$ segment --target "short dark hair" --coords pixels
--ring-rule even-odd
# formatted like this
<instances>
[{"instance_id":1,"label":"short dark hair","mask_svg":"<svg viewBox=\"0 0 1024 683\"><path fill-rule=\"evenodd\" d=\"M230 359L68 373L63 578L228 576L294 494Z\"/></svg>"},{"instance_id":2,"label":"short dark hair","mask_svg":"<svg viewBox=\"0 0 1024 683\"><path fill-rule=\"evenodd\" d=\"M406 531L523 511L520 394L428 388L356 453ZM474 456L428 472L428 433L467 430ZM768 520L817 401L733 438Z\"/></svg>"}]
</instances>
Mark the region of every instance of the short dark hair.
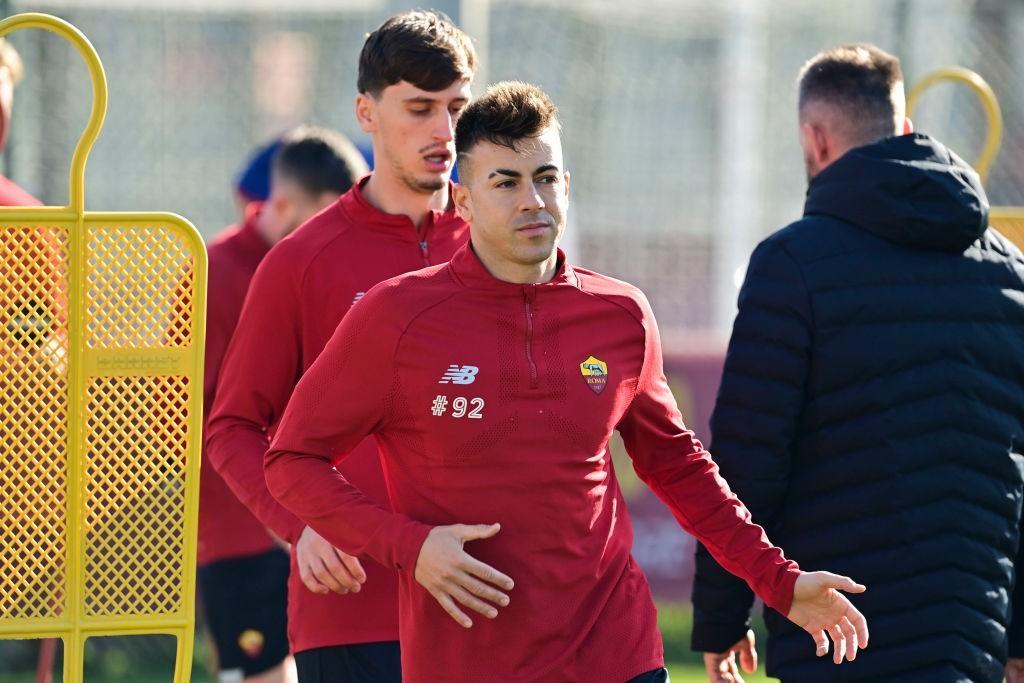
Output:
<instances>
[{"instance_id":1,"label":"short dark hair","mask_svg":"<svg viewBox=\"0 0 1024 683\"><path fill-rule=\"evenodd\" d=\"M387 87L404 80L425 91L436 92L445 89L458 80L471 78L476 69L476 55L471 39L441 12L415 10L392 16L379 28L367 36L359 58L357 87L360 93L377 96Z\"/></svg>"},{"instance_id":2,"label":"short dark hair","mask_svg":"<svg viewBox=\"0 0 1024 683\"><path fill-rule=\"evenodd\" d=\"M536 137L552 126L558 128L557 109L548 96L537 86L517 81L503 81L492 86L479 98L469 104L463 111L456 124L455 143L459 164L464 163L464 156L482 140L514 150L516 142L525 138Z\"/></svg>"},{"instance_id":3,"label":"short dark hair","mask_svg":"<svg viewBox=\"0 0 1024 683\"><path fill-rule=\"evenodd\" d=\"M310 126L303 126L287 133L273 159L273 172L292 181L313 197L326 192L344 193L370 169L358 149L342 134L332 130Z\"/></svg>"},{"instance_id":4,"label":"short dark hair","mask_svg":"<svg viewBox=\"0 0 1024 683\"><path fill-rule=\"evenodd\" d=\"M843 124L854 139L849 142L865 144L894 135L896 111L893 91L904 81L899 58L871 44L859 43L840 46L817 54L804 65L799 75L799 105L801 112L810 102L821 102L836 108L843 116Z\"/></svg>"}]
</instances>

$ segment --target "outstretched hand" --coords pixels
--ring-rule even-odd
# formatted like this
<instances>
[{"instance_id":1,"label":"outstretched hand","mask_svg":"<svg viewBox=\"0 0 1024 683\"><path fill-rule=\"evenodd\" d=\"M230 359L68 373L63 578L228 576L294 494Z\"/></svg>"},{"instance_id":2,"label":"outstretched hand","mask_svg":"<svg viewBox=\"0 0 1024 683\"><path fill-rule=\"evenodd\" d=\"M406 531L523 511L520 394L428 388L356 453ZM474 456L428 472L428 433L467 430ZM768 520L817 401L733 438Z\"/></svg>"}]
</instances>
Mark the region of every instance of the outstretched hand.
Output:
<instances>
[{"instance_id":1,"label":"outstretched hand","mask_svg":"<svg viewBox=\"0 0 1024 683\"><path fill-rule=\"evenodd\" d=\"M869 636L866 619L839 590L851 593L862 593L867 588L847 577L825 572L802 572L796 581L792 606L787 616L791 621L810 633L816 644L818 656L824 656L829 650L828 634L833 644L833 660L837 665L845 658L849 661L854 661L858 648L867 648Z\"/></svg>"}]
</instances>

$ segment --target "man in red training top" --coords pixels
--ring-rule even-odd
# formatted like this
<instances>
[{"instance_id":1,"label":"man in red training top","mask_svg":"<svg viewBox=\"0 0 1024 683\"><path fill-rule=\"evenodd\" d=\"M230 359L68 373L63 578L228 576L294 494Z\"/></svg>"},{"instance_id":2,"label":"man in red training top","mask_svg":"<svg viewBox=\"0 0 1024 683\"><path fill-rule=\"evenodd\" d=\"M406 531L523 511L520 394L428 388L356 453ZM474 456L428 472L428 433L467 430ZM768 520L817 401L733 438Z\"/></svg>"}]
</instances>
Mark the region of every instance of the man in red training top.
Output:
<instances>
[{"instance_id":1,"label":"man in red training top","mask_svg":"<svg viewBox=\"0 0 1024 683\"><path fill-rule=\"evenodd\" d=\"M289 651L286 630L288 559L265 528L234 495L213 468L202 467L198 545L198 576L205 616L215 644L222 679L266 683L296 680L292 667L285 661ZM247 208L245 222L220 234L209 246L209 287L203 406L212 406L221 363L236 325L252 275L270 247L324 207L334 201L368 171L359 151L338 132L302 127L284 137L271 159L271 191L266 203L252 202Z\"/></svg>"},{"instance_id":2,"label":"man in red training top","mask_svg":"<svg viewBox=\"0 0 1024 683\"><path fill-rule=\"evenodd\" d=\"M393 16L367 38L360 55L356 115L363 130L372 135L375 171L272 250L256 273L224 365L206 439L211 460L235 493L264 524L293 547L289 594L289 634L301 683L389 682L401 680L398 634L398 579L394 569L371 558L355 558L338 551L271 497L264 478L263 461L273 431L302 373L312 364L350 307L377 283L403 273L447 261L468 238L468 229L451 202L449 177L454 163L454 123L469 99L476 57L469 39L443 15L416 11ZM375 444L370 440L339 468L380 506L390 506Z\"/></svg>"},{"instance_id":3,"label":"man in red training top","mask_svg":"<svg viewBox=\"0 0 1024 683\"><path fill-rule=\"evenodd\" d=\"M838 590L863 591L852 579L824 573L804 573L773 546L719 476L710 456L683 423L664 376L658 330L644 294L628 284L568 265L556 245L564 227L568 188L554 106L538 87L502 82L468 107L459 121L456 136L461 178L454 200L471 227L471 241L446 264L395 278L375 288L351 311L294 392L266 459L266 479L276 499L346 552L369 556L400 571L403 670L410 681L664 681L667 677L654 605L644 576L631 555L632 530L607 449L613 430L619 430L640 477L663 499L680 522L765 601L813 634L820 655L829 650L825 630L832 634L836 663L868 643L865 620ZM394 512L377 504L331 466L371 433L378 439ZM467 611L487 617L474 623ZM474 540L472 556L462 549Z\"/></svg>"}]
</instances>

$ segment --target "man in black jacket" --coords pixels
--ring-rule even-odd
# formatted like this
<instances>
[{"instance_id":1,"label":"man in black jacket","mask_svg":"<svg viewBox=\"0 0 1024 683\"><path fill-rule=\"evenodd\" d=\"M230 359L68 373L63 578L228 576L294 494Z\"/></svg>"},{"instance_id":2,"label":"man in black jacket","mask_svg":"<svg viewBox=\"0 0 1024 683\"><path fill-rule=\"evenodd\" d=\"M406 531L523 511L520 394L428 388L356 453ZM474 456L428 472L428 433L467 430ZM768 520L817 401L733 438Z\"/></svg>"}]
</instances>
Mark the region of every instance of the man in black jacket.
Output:
<instances>
[{"instance_id":1,"label":"man in black jacket","mask_svg":"<svg viewBox=\"0 0 1024 683\"><path fill-rule=\"evenodd\" d=\"M712 450L725 478L763 526L800 564L860 578L869 590L851 599L872 623L871 646L841 671L818 659L802 633L768 609L768 673L788 683L847 681L994 682L1019 680L1024 647L1024 590L1014 591L1024 475L1024 256L988 224L988 203L976 172L947 148L930 137L909 132L899 60L871 45L850 45L823 52L807 62L800 76L800 135L810 182L803 218L767 238L754 250L743 287L712 426ZM757 666L752 632L748 629L752 594L700 549L697 558L693 647L704 652L710 681L741 681L735 658L750 672Z\"/></svg>"}]
</instances>

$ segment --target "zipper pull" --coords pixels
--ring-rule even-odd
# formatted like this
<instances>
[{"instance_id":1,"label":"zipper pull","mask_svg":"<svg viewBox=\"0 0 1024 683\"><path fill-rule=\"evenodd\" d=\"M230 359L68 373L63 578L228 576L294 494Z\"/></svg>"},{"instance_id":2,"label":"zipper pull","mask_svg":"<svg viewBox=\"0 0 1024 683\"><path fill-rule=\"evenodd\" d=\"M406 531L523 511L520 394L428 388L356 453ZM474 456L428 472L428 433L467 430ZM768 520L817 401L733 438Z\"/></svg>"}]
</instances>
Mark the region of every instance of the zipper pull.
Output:
<instances>
[{"instance_id":1,"label":"zipper pull","mask_svg":"<svg viewBox=\"0 0 1024 683\"><path fill-rule=\"evenodd\" d=\"M424 261L425 265L430 265L429 258L428 242L425 240L419 243Z\"/></svg>"}]
</instances>

